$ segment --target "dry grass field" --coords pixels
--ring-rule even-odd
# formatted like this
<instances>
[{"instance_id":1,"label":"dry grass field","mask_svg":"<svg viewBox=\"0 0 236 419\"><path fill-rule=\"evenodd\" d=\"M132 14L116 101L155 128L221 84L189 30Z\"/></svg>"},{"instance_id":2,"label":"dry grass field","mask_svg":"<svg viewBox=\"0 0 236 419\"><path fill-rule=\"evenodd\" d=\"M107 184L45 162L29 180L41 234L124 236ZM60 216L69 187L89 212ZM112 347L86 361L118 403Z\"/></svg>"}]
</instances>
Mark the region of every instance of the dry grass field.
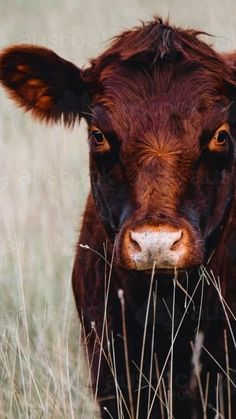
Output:
<instances>
[{"instance_id":1,"label":"dry grass field","mask_svg":"<svg viewBox=\"0 0 236 419\"><path fill-rule=\"evenodd\" d=\"M85 123L67 132L62 126L41 126L14 106L1 89L0 96L0 419L71 418L89 418L98 417L90 394L88 375L85 365L82 346L80 342L80 328L73 300L70 280L76 240L80 226L84 204L89 187L87 146ZM187 0L119 0L67 0L36 1L24 0L0 0L0 48L15 43L31 43L43 45L81 66L105 48L107 39L128 27L137 24L139 19L145 20L159 14L180 25L198 27L217 36L211 40L219 50L236 49L236 0Z\"/></svg>"}]
</instances>

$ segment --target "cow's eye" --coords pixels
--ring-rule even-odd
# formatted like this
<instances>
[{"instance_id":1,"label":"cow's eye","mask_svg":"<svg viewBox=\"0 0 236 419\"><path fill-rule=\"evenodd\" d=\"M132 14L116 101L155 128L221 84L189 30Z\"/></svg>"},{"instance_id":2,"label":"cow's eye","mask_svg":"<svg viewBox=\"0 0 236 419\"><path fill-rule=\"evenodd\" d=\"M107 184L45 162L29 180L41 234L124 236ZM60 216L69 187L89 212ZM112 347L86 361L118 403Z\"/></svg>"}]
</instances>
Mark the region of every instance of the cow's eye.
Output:
<instances>
[{"instance_id":1,"label":"cow's eye","mask_svg":"<svg viewBox=\"0 0 236 419\"><path fill-rule=\"evenodd\" d=\"M92 134L94 141L97 145L101 145L105 143L106 140L105 139L104 134L100 131L92 131Z\"/></svg>"},{"instance_id":2,"label":"cow's eye","mask_svg":"<svg viewBox=\"0 0 236 419\"><path fill-rule=\"evenodd\" d=\"M90 132L90 139L92 140L93 144L93 145L97 151L108 151L110 150L110 146L104 134L98 129L92 129Z\"/></svg>"},{"instance_id":3,"label":"cow's eye","mask_svg":"<svg viewBox=\"0 0 236 419\"><path fill-rule=\"evenodd\" d=\"M211 151L220 152L225 150L230 139L231 138L230 131L228 124L224 124L223 126L218 129L211 140L209 144L209 150Z\"/></svg>"},{"instance_id":4,"label":"cow's eye","mask_svg":"<svg viewBox=\"0 0 236 419\"><path fill-rule=\"evenodd\" d=\"M214 140L217 144L222 145L224 145L226 141L230 138L230 134L226 130L222 130L222 131L217 132L214 138Z\"/></svg>"}]
</instances>

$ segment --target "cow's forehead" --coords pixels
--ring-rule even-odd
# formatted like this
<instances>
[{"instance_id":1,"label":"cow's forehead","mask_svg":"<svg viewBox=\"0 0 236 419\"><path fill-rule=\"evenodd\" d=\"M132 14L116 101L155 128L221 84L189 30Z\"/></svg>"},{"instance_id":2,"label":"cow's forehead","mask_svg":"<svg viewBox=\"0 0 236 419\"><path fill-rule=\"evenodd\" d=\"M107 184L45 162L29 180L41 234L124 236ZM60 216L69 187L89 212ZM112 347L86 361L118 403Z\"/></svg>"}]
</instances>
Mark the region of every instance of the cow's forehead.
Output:
<instances>
[{"instance_id":1,"label":"cow's forehead","mask_svg":"<svg viewBox=\"0 0 236 419\"><path fill-rule=\"evenodd\" d=\"M102 86L101 93L96 100L95 113L95 123L99 124L101 129L108 124L111 132L113 129L121 139L141 135L147 132L159 133L183 138L186 133L194 139L204 129L214 130L219 125L225 121L229 101L223 92L221 84L218 79L214 77L214 72L210 74L202 69L189 73L185 71L181 71L181 67L174 66L157 70L151 74L139 69L112 69L102 80Z\"/></svg>"}]
</instances>

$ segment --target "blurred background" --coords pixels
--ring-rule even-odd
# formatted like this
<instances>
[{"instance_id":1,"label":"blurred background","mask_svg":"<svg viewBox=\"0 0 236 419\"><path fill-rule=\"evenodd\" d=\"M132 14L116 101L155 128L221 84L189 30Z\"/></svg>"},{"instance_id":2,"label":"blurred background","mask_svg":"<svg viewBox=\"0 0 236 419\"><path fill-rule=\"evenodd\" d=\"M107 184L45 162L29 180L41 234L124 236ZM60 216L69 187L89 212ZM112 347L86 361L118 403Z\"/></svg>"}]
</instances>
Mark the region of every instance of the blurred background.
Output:
<instances>
[{"instance_id":1,"label":"blurred background","mask_svg":"<svg viewBox=\"0 0 236 419\"><path fill-rule=\"evenodd\" d=\"M68 131L61 126L42 126L16 108L1 89L0 96L0 336L0 418L92 418L96 415L95 407L89 391L89 374L85 366L84 352L80 341L79 326L71 289L71 274L76 244L84 206L89 187L86 127L84 123ZM210 40L220 52L236 48L236 0L181 0L118 0L67 0L36 1L30 0L0 0L0 49L10 44L25 43L39 44L55 50L58 54L80 66L85 65L89 59L103 51L112 36L155 15L160 15L175 24L202 29L216 36Z\"/></svg>"}]
</instances>

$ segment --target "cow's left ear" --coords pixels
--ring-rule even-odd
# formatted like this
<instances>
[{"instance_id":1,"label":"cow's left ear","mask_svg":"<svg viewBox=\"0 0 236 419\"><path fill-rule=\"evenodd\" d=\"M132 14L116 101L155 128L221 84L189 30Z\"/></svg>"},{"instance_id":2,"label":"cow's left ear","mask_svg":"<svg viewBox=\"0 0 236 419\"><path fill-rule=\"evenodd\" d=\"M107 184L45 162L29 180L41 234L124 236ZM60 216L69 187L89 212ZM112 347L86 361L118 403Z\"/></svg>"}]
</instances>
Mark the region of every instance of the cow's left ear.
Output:
<instances>
[{"instance_id":1,"label":"cow's left ear","mask_svg":"<svg viewBox=\"0 0 236 419\"><path fill-rule=\"evenodd\" d=\"M0 81L14 100L27 111L31 111L35 117L46 122L63 120L67 124L73 123L77 117L86 116L89 104L89 97L87 91L87 87L83 79L81 70L73 64L63 59L52 51L46 48L28 45L12 46L4 51L0 54Z\"/></svg>"}]
</instances>

